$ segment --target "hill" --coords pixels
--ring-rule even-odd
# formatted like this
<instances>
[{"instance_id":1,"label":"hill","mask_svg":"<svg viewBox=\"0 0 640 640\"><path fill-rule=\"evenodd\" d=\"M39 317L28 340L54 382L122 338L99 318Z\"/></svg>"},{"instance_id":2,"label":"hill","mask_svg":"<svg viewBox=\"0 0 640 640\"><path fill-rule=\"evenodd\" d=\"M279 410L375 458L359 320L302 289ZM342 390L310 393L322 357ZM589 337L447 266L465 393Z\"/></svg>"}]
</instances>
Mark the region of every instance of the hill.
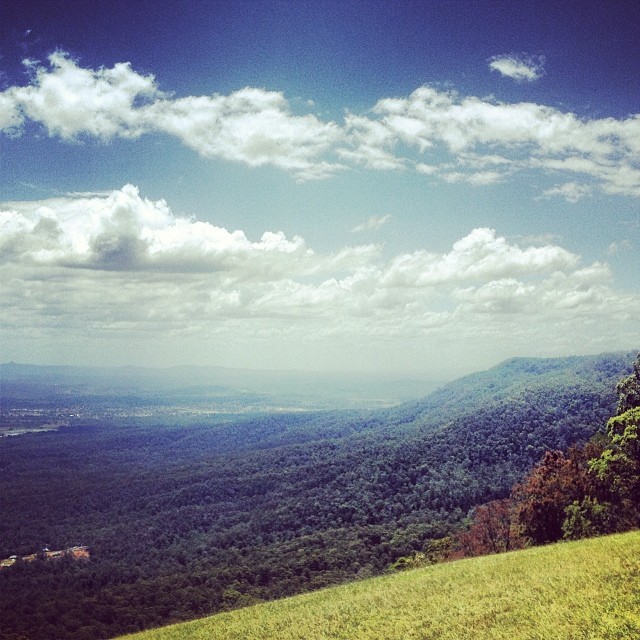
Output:
<instances>
[{"instance_id":1,"label":"hill","mask_svg":"<svg viewBox=\"0 0 640 640\"><path fill-rule=\"evenodd\" d=\"M625 371L634 357L634 352L558 358L512 358L490 369L468 375L446 384L423 398L408 402L389 411L388 420L396 424L427 426L441 426L448 423L451 412L470 414L480 409L496 407L515 398L526 400L551 393L560 399L571 389L602 389L603 385L608 385Z\"/></svg>"},{"instance_id":2,"label":"hill","mask_svg":"<svg viewBox=\"0 0 640 640\"><path fill-rule=\"evenodd\" d=\"M476 640L513 640L597 638L601 640L640 638L640 531L625 534L529 549L512 553L464 560L364 581L218 615L188 623L127 636L126 640L202 640L206 638L256 640L380 640L458 640L472 637Z\"/></svg>"},{"instance_id":3,"label":"hill","mask_svg":"<svg viewBox=\"0 0 640 640\"><path fill-rule=\"evenodd\" d=\"M420 401L376 412L280 412L248 418L201 416L184 424L164 423L164 414L77 423L54 432L0 439L0 557L28 555L44 547L59 548L88 545L92 560L86 565L31 565L0 572L0 620L10 630L36 640L100 638L192 618L262 600L269 600L383 573L396 559L424 549L453 531L475 505L505 496L546 450L584 441L603 425L616 406L615 383L632 369L633 352L590 357L546 360L517 359L452 383Z\"/></svg>"}]
</instances>

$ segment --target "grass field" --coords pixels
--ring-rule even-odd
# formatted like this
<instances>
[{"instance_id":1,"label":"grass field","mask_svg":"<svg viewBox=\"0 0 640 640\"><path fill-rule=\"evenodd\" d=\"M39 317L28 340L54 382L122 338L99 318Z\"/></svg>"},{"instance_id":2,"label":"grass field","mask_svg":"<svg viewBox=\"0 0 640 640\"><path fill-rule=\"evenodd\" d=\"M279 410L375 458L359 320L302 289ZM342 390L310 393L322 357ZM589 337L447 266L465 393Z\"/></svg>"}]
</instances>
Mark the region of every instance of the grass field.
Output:
<instances>
[{"instance_id":1,"label":"grass field","mask_svg":"<svg viewBox=\"0 0 640 640\"><path fill-rule=\"evenodd\" d=\"M128 640L426 640L640 640L640 531L625 534L535 548L507 554L468 559L355 583L217 615L187 623L127 636Z\"/></svg>"}]
</instances>

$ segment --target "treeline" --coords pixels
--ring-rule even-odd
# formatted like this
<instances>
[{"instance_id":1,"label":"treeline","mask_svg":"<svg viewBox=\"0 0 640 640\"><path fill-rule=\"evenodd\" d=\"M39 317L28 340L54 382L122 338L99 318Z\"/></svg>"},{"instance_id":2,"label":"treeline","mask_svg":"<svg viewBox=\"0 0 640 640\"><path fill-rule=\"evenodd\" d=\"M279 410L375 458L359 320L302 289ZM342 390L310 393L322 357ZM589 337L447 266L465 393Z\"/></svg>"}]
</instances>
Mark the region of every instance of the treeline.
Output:
<instances>
[{"instance_id":1,"label":"treeline","mask_svg":"<svg viewBox=\"0 0 640 640\"><path fill-rule=\"evenodd\" d=\"M18 634L33 640L99 639L381 573L399 560L419 552L433 560L440 556L470 511L479 505L508 497L514 484L522 481L544 452L586 442L616 409L615 381L630 371L631 355L619 354L596 358L547 361L519 360L448 386L426 401L375 414L330 413L275 415L243 421L182 426L98 424L0 440L0 557L29 554L44 547L61 548L82 544L92 549L89 563L25 563L0 572L0 628L5 635Z\"/></svg>"},{"instance_id":2,"label":"treeline","mask_svg":"<svg viewBox=\"0 0 640 640\"><path fill-rule=\"evenodd\" d=\"M619 382L616 388L619 398L615 415L608 420L605 430L597 432L585 445L574 445L565 452L558 450L546 451L542 459L523 480L515 486L509 498L490 502L476 509L469 528L453 538L447 547L446 557L469 556L503 552L531 544L538 545L565 539L576 539L640 528L640 353L631 374Z\"/></svg>"}]
</instances>

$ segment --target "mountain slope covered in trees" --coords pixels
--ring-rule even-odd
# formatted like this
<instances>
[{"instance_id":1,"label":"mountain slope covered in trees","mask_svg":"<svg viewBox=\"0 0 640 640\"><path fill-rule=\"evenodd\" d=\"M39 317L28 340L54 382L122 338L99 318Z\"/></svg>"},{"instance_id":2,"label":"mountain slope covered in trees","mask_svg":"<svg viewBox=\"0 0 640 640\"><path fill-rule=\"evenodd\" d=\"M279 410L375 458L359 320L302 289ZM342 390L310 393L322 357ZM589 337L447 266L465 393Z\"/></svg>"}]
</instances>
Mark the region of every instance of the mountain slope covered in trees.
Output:
<instances>
[{"instance_id":1,"label":"mountain slope covered in trees","mask_svg":"<svg viewBox=\"0 0 640 640\"><path fill-rule=\"evenodd\" d=\"M91 562L32 563L0 571L0 624L9 632L37 640L101 638L381 573L400 557L429 548L456 529L472 507L506 495L547 450L585 441L612 416L616 403L615 383L632 369L633 352L548 360L518 359L451 383L423 400L378 412L272 414L251 419L194 423L182 426L129 422L80 424L54 432L1 439L0 512L0 556L25 555L46 546L63 549L80 543L91 547Z\"/></svg>"}]
</instances>

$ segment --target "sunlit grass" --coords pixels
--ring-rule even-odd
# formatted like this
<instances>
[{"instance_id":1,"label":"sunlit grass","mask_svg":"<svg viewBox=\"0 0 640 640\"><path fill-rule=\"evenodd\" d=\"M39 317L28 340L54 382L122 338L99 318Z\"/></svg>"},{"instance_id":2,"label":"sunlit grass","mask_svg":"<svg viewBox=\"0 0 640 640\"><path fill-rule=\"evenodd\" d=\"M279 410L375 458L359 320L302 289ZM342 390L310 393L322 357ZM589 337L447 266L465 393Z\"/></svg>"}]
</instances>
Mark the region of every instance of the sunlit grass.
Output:
<instances>
[{"instance_id":1,"label":"sunlit grass","mask_svg":"<svg viewBox=\"0 0 640 640\"><path fill-rule=\"evenodd\" d=\"M640 639L640 531L626 534L536 548L500 555L464 560L364 581L230 612L187 623L127 636L131 640L460 640L621 640Z\"/></svg>"}]
</instances>

